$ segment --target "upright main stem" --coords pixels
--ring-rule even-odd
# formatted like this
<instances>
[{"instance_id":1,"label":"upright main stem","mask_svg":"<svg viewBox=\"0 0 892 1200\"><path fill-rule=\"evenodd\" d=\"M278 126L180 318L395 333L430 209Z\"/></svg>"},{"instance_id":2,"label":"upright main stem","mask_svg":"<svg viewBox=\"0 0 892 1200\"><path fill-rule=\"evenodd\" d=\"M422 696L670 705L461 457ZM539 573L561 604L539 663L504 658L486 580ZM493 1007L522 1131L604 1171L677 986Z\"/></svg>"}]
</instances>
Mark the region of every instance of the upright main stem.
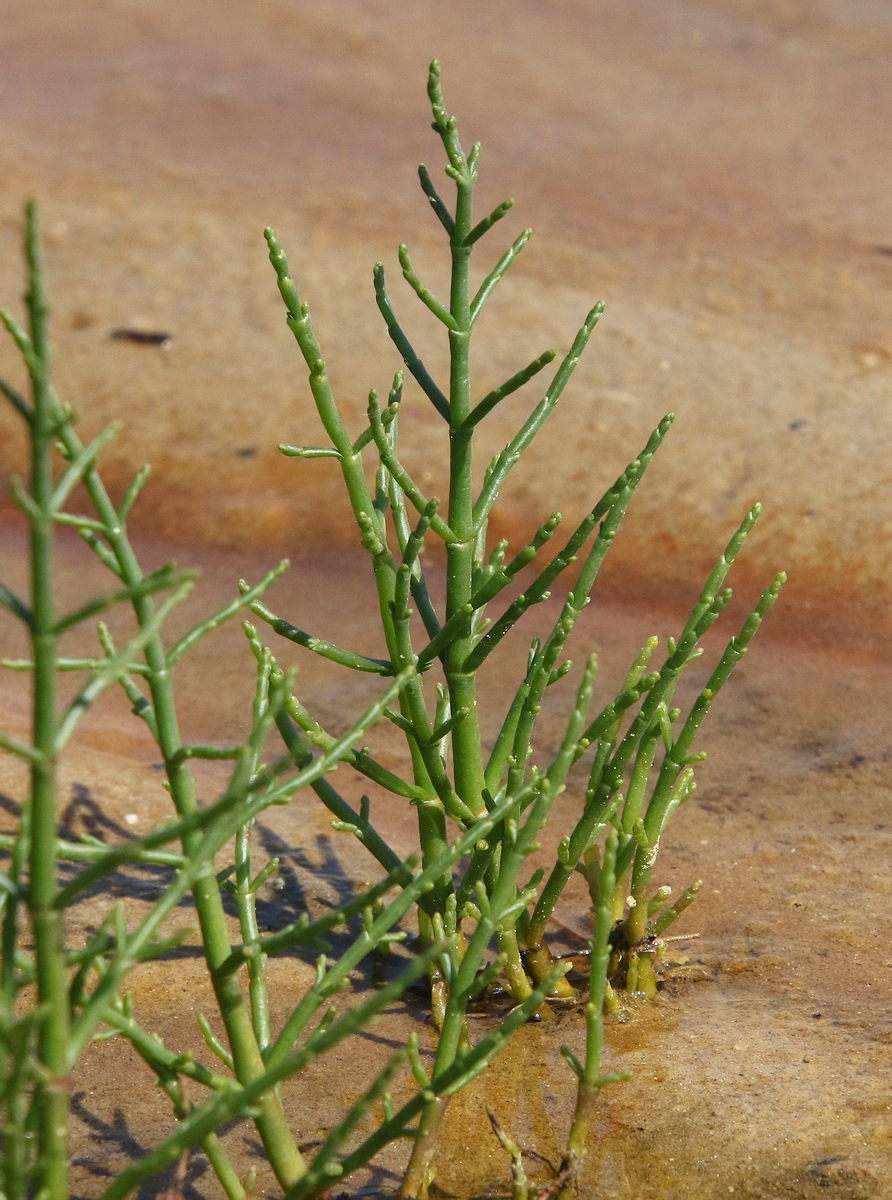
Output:
<instances>
[{"instance_id":1,"label":"upright main stem","mask_svg":"<svg viewBox=\"0 0 892 1200\"><path fill-rule=\"evenodd\" d=\"M191 885L205 957L221 1017L225 1026L238 1082L247 1087L267 1071L238 976L221 969L233 951L220 889L211 860ZM170 670L162 640L156 635L148 640L145 647L147 675L157 730L157 742L165 763L170 792L178 815L184 818L198 809L194 778L179 753L182 747ZM257 1101L255 1124L278 1182L286 1189L305 1174L306 1165L290 1130L277 1092L273 1087ZM95 472L88 472L84 481L97 512L106 527L106 535L117 562L122 582L136 593L143 576L141 567L101 480ZM133 601L137 622L142 629L153 621L154 611L150 596L136 594ZM202 835L199 829L183 837L183 850L188 860L198 854Z\"/></svg>"},{"instance_id":2,"label":"upright main stem","mask_svg":"<svg viewBox=\"0 0 892 1200\"><path fill-rule=\"evenodd\" d=\"M25 249L29 281L26 299L30 322L30 345L24 347L32 387L33 409L27 414L30 440L30 494L25 503L30 529L31 607L29 621L33 663L32 761L28 819L29 830L27 907L34 938L38 1010L37 1065L32 1111L37 1135L34 1193L42 1200L66 1200L68 1193L68 1075L73 1055L61 911L57 904L57 834L55 807L58 724L56 708L57 635L53 583L54 515L53 442L58 437L70 461L82 454L83 447L53 391L49 373L50 353L38 255L36 213L33 203L27 208ZM192 885L209 968L240 1084L249 1085L266 1071L238 978L219 970L231 953L225 912L212 861ZM167 768L171 794L181 818L198 810L194 781L179 754L181 743L167 657L159 635L147 640L145 652L158 740ZM144 577L119 515L94 467L88 468L82 477L117 565L117 574L132 593L137 623L145 630L155 618L153 603L142 587ZM287 1188L305 1173L305 1164L290 1132L275 1088L259 1099L256 1125L279 1182ZM183 838L188 858L198 852L202 834L197 830Z\"/></svg>"},{"instance_id":3,"label":"upright main stem","mask_svg":"<svg viewBox=\"0 0 892 1200\"><path fill-rule=\"evenodd\" d=\"M44 369L35 385L32 545L34 568L32 637L35 667L35 746L42 754L33 767L32 812L32 909L37 949L39 999L49 1007L41 1029L40 1055L49 1075L47 1102L39 1105L50 1148L42 1172L45 1189L36 1189L44 1200L62 1200L64 1195L66 1097L62 1083L68 1064L67 997L58 913L53 910L55 861L53 810L53 771L55 642L50 582L52 541L50 452L52 436L58 436L70 460L84 450L69 422L64 422ZM213 862L208 862L191 886L207 965L240 1085L249 1086L267 1071L238 976L221 969L232 952L225 912ZM158 745L165 763L170 793L179 818L189 816L199 809L194 780L180 753L182 747L169 663L161 637L157 633L146 641L144 652ZM141 588L145 577L121 519L94 465L84 473L83 482L114 558L120 579L133 596L134 615L141 630L150 627L156 616L151 597ZM258 1099L255 1123L273 1170L284 1189L297 1181L307 1169L292 1135L275 1087ZM29 254L32 284L31 303L36 357L48 362L44 330L45 312L37 280L36 245ZM198 855L203 833L198 828L182 838L187 860ZM28 226L36 240L32 220Z\"/></svg>"},{"instance_id":4,"label":"upright main stem","mask_svg":"<svg viewBox=\"0 0 892 1200\"><path fill-rule=\"evenodd\" d=\"M56 886L56 637L52 573L54 544L52 452L58 417L49 382L49 347L46 334L46 306L40 284L35 207L27 206L25 245L29 282L27 298L34 360L29 364L33 401L30 471L31 502L30 525L31 606L30 630L34 666L32 720L33 746L38 755L31 764L30 835L28 906L35 946L38 1003L42 1012L38 1035L39 1076L35 1095L39 1144L35 1193L49 1200L63 1200L68 1194L68 1093L66 1083L69 1049L69 1015L60 912L55 908Z\"/></svg>"},{"instance_id":5,"label":"upright main stem","mask_svg":"<svg viewBox=\"0 0 892 1200\"><path fill-rule=\"evenodd\" d=\"M464 172L456 181L457 193L454 230L451 240L452 269L451 274L450 314L458 327L449 331L450 367L450 445L449 524L457 540L447 544L446 617L447 621L470 602L473 582L475 533L473 514L472 442L473 430L467 423L471 410L470 355L471 321L469 282L470 235L475 174L474 166L466 162ZM473 646L469 617L466 631L447 644L442 660L453 713L463 710L464 716L454 730L452 738L456 792L475 815L483 812L484 775L474 672L468 672L464 664Z\"/></svg>"}]
</instances>

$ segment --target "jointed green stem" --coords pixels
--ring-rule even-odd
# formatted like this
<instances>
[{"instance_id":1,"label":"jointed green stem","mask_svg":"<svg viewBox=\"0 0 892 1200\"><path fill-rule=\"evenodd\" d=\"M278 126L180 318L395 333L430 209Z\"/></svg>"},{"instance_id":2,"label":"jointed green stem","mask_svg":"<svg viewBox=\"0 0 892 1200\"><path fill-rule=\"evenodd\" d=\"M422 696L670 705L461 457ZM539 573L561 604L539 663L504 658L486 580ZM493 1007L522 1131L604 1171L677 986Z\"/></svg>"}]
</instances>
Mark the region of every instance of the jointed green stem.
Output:
<instances>
[{"instance_id":1,"label":"jointed green stem","mask_svg":"<svg viewBox=\"0 0 892 1200\"><path fill-rule=\"evenodd\" d=\"M28 358L32 395L30 487L32 504L30 526L31 599L30 635L34 665L33 678L32 740L38 758L31 763L31 786L29 799L30 859L29 913L34 937L37 972L37 998L43 1014L38 1026L38 1053L42 1069L37 1085L36 1109L39 1123L40 1152L37 1165L37 1190L49 1200L62 1200L67 1196L68 1126L68 1099L66 1077L69 1065L69 1021L60 911L55 907L56 889L56 624L53 582L53 551L54 547L52 450L59 419L49 381L50 352L46 329L47 310L41 286L36 210L32 201L26 209L25 253L28 266L27 308L29 313L31 353Z\"/></svg>"},{"instance_id":2,"label":"jointed green stem","mask_svg":"<svg viewBox=\"0 0 892 1200\"><path fill-rule=\"evenodd\" d=\"M452 268L450 298L450 311L455 327L449 331L450 365L449 410L450 453L448 522L456 541L447 544L446 621L465 610L472 598L475 563L475 526L473 510L473 485L472 428L468 423L471 411L470 348L472 318L469 285L470 246L466 243L472 228L473 193L477 170L462 154L456 135L451 149L456 183L456 206L451 248ZM474 814L483 810L484 775L474 673L468 671L464 665L473 644L470 622L446 645L442 657L452 712L464 710L466 717L452 734L456 792Z\"/></svg>"},{"instance_id":3,"label":"jointed green stem","mask_svg":"<svg viewBox=\"0 0 892 1200\"><path fill-rule=\"evenodd\" d=\"M165 762L171 794L180 819L199 813L193 782L182 750L170 677L170 666L157 630L164 611L154 609L151 593L156 581L144 575L128 540L122 514L113 504L95 467L96 443L85 449L50 385L45 305L40 286L35 210L32 204L26 213L26 254L29 278L27 302L31 325L30 338L4 317L26 360L32 380L33 410L29 415L31 450L31 494L23 506L30 520L32 577L31 629L34 691L32 782L28 819L31 833L29 903L36 947L38 996L42 1012L38 1035L38 1054L43 1066L34 1107L40 1118L39 1192L50 1200L62 1200L67 1190L67 1099L65 1079L76 1051L69 1039L68 997L56 887L55 759L70 726L93 696L119 670L114 658L96 672L67 720L59 723L55 709L56 638L61 627L79 620L117 596L99 599L60 623L54 612L52 588L53 525L59 505L72 484L71 471L76 468L97 515L87 523L89 537L106 541L103 557L124 585L122 595L130 600L140 629L151 701L152 726ZM240 1081L247 1084L263 1075L263 1061L238 980L216 975L231 951L221 897L210 858L190 875L208 963ZM305 1167L273 1091L258 1100L257 1127L281 1183L286 1186L301 1175ZM100 1005L116 975L124 971L137 944L133 942L118 956L116 968L97 988L78 1021L84 1029L101 1017ZM58 487L54 487L51 457L53 439L57 439L70 466ZM200 862L202 833L197 829L182 833L186 859ZM132 487L120 507L125 511L139 488ZM152 922L147 922L141 936L148 937Z\"/></svg>"},{"instance_id":4,"label":"jointed green stem","mask_svg":"<svg viewBox=\"0 0 892 1200\"><path fill-rule=\"evenodd\" d=\"M580 1064L566 1046L561 1049L577 1077L577 1099L566 1149L559 1174L564 1181L557 1194L559 1200L572 1200L576 1193L575 1180L579 1165L586 1152L588 1135L600 1091L605 1085L628 1077L626 1072L601 1077L600 1070L604 1029L603 1013L610 951L611 917L611 899L615 884L616 834L612 832L605 845L598 902L596 908L596 925L594 939L589 943L590 959L589 994L585 1008L586 1034L584 1063Z\"/></svg>"}]
</instances>

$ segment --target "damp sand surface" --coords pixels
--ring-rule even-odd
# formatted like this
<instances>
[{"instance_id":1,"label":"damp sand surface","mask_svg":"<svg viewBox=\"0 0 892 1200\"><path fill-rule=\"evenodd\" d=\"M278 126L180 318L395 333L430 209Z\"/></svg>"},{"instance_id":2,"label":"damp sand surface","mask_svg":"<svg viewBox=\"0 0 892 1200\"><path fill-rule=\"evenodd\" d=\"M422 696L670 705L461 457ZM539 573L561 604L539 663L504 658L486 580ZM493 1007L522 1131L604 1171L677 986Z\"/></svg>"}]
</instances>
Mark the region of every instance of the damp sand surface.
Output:
<instances>
[{"instance_id":1,"label":"damp sand surface","mask_svg":"<svg viewBox=\"0 0 892 1200\"><path fill-rule=\"evenodd\" d=\"M631 1081L605 1089L580 1181L580 1195L642 1200L882 1197L892 1152L892 963L887 935L892 853L890 750L885 736L892 697L892 663L853 636L831 643L804 630L779 639L768 626L758 638L700 734L710 759L699 768L699 790L671 821L654 881L678 891L699 876L703 893L678 923L657 1002L608 1021L605 1069L632 1071ZM582 1015L573 1009L546 1025L525 1026L489 1071L452 1102L441 1137L437 1181L444 1194L466 1199L507 1193L508 1166L484 1115L488 1106L521 1146L555 1163L570 1119L574 1094L559 1045L582 1046ZM125 706L107 699L89 718L63 765L62 826L69 837L87 831L114 842L170 815L153 747ZM73 1075L76 1117L72 1153L74 1195L93 1197L130 1158L143 1154L173 1126L167 1102L126 1045L114 1039L91 1048ZM257 857L280 856L282 885L259 906L263 928L279 928L305 908L319 914L379 877L374 865L350 836L333 832L319 803L308 792L259 819L254 839ZM318 1140L412 1029L428 1053L435 1042L420 998L409 997L286 1089L286 1105L302 1141ZM252 683L248 651L236 624L214 634L179 665L185 738L224 741L245 732ZM365 562L334 556L299 560L273 593L273 607L310 629L358 644L374 636L374 612L365 593ZM212 1009L200 953L191 942L133 976L135 1012L170 1045L206 1057L195 1018ZM681 613L614 598L586 612L578 640L602 655L602 688L618 687L625 666L648 634L678 631ZM375 693L375 681L347 679L297 648L301 696L330 730L341 730ZM68 937L75 942L120 898L133 919L165 882L160 868L123 873L109 892L90 894L70 916ZM208 550L199 556L204 575L190 613L207 612L233 595L238 576L258 577L271 560ZM274 1022L312 977L312 959L290 954L271 965ZM562 902L554 932L556 948L576 952L591 928L586 898L578 889ZM414 848L413 812L373 795L373 820L402 854ZM241 1170L257 1169L259 1190L277 1190L248 1126L236 1124L225 1138ZM352 1184L378 1192L394 1188L406 1149L393 1147ZM97 582L65 542L59 563L64 588L73 602ZM486 679L484 714L495 721L513 678L508 652ZM0 694L1 725L14 731L24 723L21 681L6 675ZM184 1196L216 1197L217 1187L197 1156L186 1167ZM544 849L564 833L578 798L570 792L553 812ZM22 782L5 764L0 779L5 823ZM219 764L198 770L204 799L216 796L224 777ZM371 743L398 769L404 751L376 732ZM340 1003L358 1003L371 980L360 970ZM356 802L361 782L342 766L336 782ZM544 715L543 745L558 734L559 704ZM530 1160L530 1174L547 1183L547 1163ZM195 913L183 904L172 923L192 925ZM153 543L145 557L163 561L167 547ZM473 1019L479 1034L489 1019L481 1013Z\"/></svg>"}]
</instances>

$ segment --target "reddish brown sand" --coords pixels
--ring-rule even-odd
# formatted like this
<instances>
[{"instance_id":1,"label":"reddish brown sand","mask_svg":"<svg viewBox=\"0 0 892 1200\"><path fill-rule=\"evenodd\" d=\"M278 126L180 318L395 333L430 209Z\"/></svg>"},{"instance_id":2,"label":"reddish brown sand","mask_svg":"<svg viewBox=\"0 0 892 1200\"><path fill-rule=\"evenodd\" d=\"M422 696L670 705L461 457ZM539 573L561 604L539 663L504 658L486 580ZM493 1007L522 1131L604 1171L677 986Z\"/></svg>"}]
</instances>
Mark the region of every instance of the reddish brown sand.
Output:
<instances>
[{"instance_id":1,"label":"reddish brown sand","mask_svg":"<svg viewBox=\"0 0 892 1200\"><path fill-rule=\"evenodd\" d=\"M369 386L386 387L396 362L370 298L370 263L383 259L402 313L411 309L393 253L403 239L442 291L443 253L413 173L420 158L439 170L423 94L426 61L442 57L446 97L468 139L482 138L481 208L510 192L518 199L504 236L532 223L537 234L481 326L476 379L481 393L549 344L565 347L593 298L609 305L575 382L508 493L500 528L516 541L556 506L574 515L608 484L670 407L679 420L634 505L581 638L602 653L605 692L647 633L668 634L739 515L758 497L767 511L734 578L750 598L780 565L792 573L785 595L705 730L699 793L675 818L663 846L659 877L679 889L700 875L705 889L683 924L691 934L656 1006L608 1029L607 1068L631 1068L633 1080L605 1092L580 1195L648 1200L886 1197L892 1156L892 961L889 948L890 854L890 455L892 152L887 91L892 22L883 0L618 4L573 0L551 7L520 0L442 5L252 1L235 9L184 0L173 9L125 0L33 5L7 0L0 44L0 301L19 296L18 196L41 198L60 391L80 411L87 434L119 415L126 427L106 460L117 483L148 459L155 474L136 518L150 558L201 562L206 579L193 611L208 611L283 553L297 561L275 603L307 628L361 646L374 636L374 614L332 470L278 457L276 443L320 438L259 235L266 222L278 227L323 342L332 379L357 430ZM459 1198L506 1190L507 1165L481 1114L488 1103L521 1144L556 1159L572 1096L558 1042L580 1042L578 1014L554 1032L529 1026L488 1076L454 1103L445 1132L438 1183ZM115 838L167 815L150 744L124 709L104 704L89 720L63 766L67 827ZM74 1189L85 1196L171 1126L166 1102L116 1041L97 1046L80 1075ZM263 848L285 856L287 891L267 910L270 923L287 919L302 892L317 904L375 876L356 846L331 834L315 802L303 799L263 820ZM237 628L199 650L182 672L185 735L226 740L245 730L250 681ZM419 1011L401 1009L288 1104L304 1138L317 1137L361 1087L366 1070L414 1025L431 1045ZM137 975L137 1006L173 1045L196 1046L194 1018L207 1004L199 959L189 952ZM302 689L326 724L341 728L372 694L300 657ZM402 422L410 460L437 444L434 411L415 397ZM0 675L0 727L23 733L27 705L21 676ZM24 542L6 518L0 524L0 580L22 574ZM523 397L493 416L481 461L516 428ZM97 582L66 547L60 575L73 600ZM168 350L109 340L120 325L170 332ZM21 470L19 433L0 412L0 469ZM402 850L412 848L412 818L382 806L377 818ZM242 1128L229 1141L267 1193L276 1190ZM282 996L296 992L311 968L293 957L275 966ZM577 894L561 910L565 939L587 932L586 904ZM395 1150L365 1183L392 1187L404 1150ZM71 935L102 917L106 896L78 909ZM2 762L0 794L19 796L22 781ZM132 906L158 884L147 875L125 888ZM434 366L443 351L407 318ZM218 1194L196 1165L190 1183L202 1197ZM429 451L423 485L435 489L441 465ZM499 667L488 688L498 698L513 677ZM17 379L13 356L2 350L0 372ZM202 784L211 797L222 775L208 769ZM4 621L1 652L19 649Z\"/></svg>"}]
</instances>

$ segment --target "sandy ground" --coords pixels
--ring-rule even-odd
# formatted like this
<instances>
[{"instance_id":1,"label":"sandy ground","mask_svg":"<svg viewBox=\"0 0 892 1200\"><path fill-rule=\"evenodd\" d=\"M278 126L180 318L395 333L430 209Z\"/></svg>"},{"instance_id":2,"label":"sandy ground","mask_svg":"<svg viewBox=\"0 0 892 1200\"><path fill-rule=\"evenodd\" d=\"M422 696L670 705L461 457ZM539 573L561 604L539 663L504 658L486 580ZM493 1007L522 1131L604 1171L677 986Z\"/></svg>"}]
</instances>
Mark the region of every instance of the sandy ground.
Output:
<instances>
[{"instance_id":1,"label":"sandy ground","mask_svg":"<svg viewBox=\"0 0 892 1200\"><path fill-rule=\"evenodd\" d=\"M706 731L699 797L676 817L660 861L667 883L706 882L684 928L699 935L653 1011L608 1030L608 1066L634 1070L632 1082L608 1091L580 1194L625 1200L883 1198L892 1154L889 933L890 630L892 149L887 97L892 18L882 0L614 4L569 0L556 7L501 1L442 5L252 1L236 8L185 0L173 9L130 0L33 5L7 0L0 35L0 299L18 304L20 196L40 197L60 389L91 433L116 416L126 423L106 462L117 487L145 460L154 476L135 518L150 558L201 563L205 611L285 553L298 564L277 593L283 608L315 631L358 644L375 630L336 477L326 464L281 459L276 443L319 440L303 371L284 323L260 231L276 226L315 320L340 402L359 431L368 387L386 388L397 361L373 305L369 268L384 260L400 313L412 313L394 253L404 239L437 290L445 287L444 250L414 177L418 160L440 170L423 91L428 59L442 58L446 96L466 138L483 140L479 210L513 194L504 240L529 223L537 232L479 330L474 379L480 395L548 345L566 347L594 298L609 306L572 386L508 490L498 528L516 542L554 508L578 515L615 477L669 408L678 421L631 510L584 631L612 680L647 633L667 634L740 515L759 497L766 512L733 576L748 599L782 566L792 575L784 597ZM553 1040L531 1026L489 1078L453 1108L439 1183L459 1198L505 1189L506 1165L481 1121L488 1102L521 1142L555 1158L568 1115L566 1071ZM122 710L106 706L90 717L64 768L67 828L118 837L167 813L149 743ZM165 1100L147 1085L138 1109L117 1043L105 1043L81 1078L75 1188L83 1196L170 1125ZM288 861L289 905L367 879L365 865L307 801L264 825L264 847ZM187 737L235 738L245 726L244 650L223 639L201 651L181 679ZM188 953L139 980L139 997L173 1043L191 1045L203 987L198 959ZM435 413L414 395L400 431L428 489L441 478ZM369 696L303 660L301 680L325 721L337 726ZM318 1133L357 1089L352 1050L312 1100ZM481 464L515 430L533 390L499 409L482 435ZM27 707L20 676L0 676L0 727L21 731ZM22 571L23 541L0 519L0 579L13 583ZM0 413L0 470L21 470L19 434L9 413ZM170 333L166 350L110 340L121 325ZM415 1010L394 1012L370 1058L413 1025L430 1037ZM65 550L61 575L73 600L94 580ZM434 367L444 356L417 313L405 319ZM413 827L404 812L381 812L391 837L408 851ZM561 915L570 935L586 933L585 905L577 896ZM293 958L281 965L283 989L299 988L308 966ZM400 1155L385 1159L369 1186L392 1184ZM217 1194L195 1167L186 1196ZM21 782L4 764L0 794L18 796ZM238 1129L230 1135L246 1165L255 1151ZM497 232L481 252L483 270L503 247ZM0 374L19 380L12 352L1 350ZM0 625L3 654L18 650L9 622ZM102 900L76 920L98 920ZM560 1036L579 1041L572 1016Z\"/></svg>"}]
</instances>

